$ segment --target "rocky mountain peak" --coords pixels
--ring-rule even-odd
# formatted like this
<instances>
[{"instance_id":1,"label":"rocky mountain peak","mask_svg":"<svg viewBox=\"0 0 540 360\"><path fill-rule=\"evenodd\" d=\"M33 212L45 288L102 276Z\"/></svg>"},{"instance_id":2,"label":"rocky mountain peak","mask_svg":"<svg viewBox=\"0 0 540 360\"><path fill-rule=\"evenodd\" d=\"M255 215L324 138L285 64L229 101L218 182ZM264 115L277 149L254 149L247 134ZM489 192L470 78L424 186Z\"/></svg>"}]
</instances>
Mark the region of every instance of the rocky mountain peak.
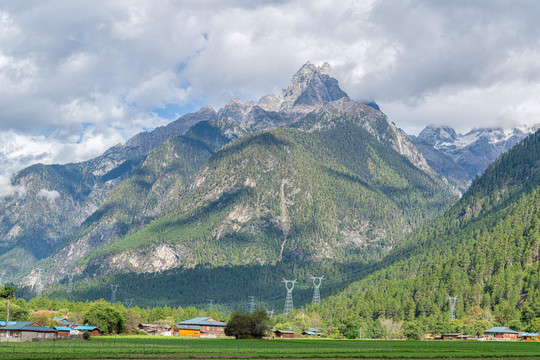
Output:
<instances>
[{"instance_id":1,"label":"rocky mountain peak","mask_svg":"<svg viewBox=\"0 0 540 360\"><path fill-rule=\"evenodd\" d=\"M329 75L331 69L330 65L326 62L320 67L316 66L308 62L303 65L293 77L287 88L282 91L280 97L283 101L279 110L292 110L292 108L299 106L311 106L340 99L348 96L339 86L337 80Z\"/></svg>"},{"instance_id":2,"label":"rocky mountain peak","mask_svg":"<svg viewBox=\"0 0 540 360\"><path fill-rule=\"evenodd\" d=\"M451 142L456 140L458 136L453 128L446 126L435 126L429 125L421 131L417 138L431 145L436 145L442 143Z\"/></svg>"}]
</instances>

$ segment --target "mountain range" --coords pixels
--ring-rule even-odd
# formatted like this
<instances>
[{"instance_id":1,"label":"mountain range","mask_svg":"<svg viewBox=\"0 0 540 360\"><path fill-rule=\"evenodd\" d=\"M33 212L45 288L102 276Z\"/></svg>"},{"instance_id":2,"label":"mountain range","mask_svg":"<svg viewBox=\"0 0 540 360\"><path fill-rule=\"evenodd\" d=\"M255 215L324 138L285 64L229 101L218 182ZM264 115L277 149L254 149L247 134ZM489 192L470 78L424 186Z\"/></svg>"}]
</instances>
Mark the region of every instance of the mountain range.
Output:
<instances>
[{"instance_id":1,"label":"mountain range","mask_svg":"<svg viewBox=\"0 0 540 360\"><path fill-rule=\"evenodd\" d=\"M278 95L265 95L257 102L243 102L235 98L217 111L209 107L184 116L164 127L138 134L123 145L117 145L98 157L82 163L61 165L33 165L13 175L12 185L20 190L0 203L0 261L9 280L34 288L40 280L59 295L71 272L79 285L70 296L80 299L103 295L101 287L108 281L122 281L134 291L150 293L154 283L166 283L171 287L195 283L201 274L218 277L225 286L218 288L223 294L244 294L248 290L243 281L234 282L232 277L248 267L257 283L250 289L258 289L262 282L284 270L293 276L315 269L337 276L353 269L368 267L384 258L416 228L448 209L476 175L506 148L533 130L526 130L490 143L488 134L500 134L495 130L458 135L452 129L427 127L418 137L409 137L385 116L375 104L363 104L350 99L331 75L331 68L325 63L320 67L307 63L293 77L288 87ZM166 302L171 302L175 294L158 294ZM491 147L483 152L476 151L485 144ZM178 281L178 270L186 279ZM221 275L225 268L231 277ZM478 154L473 160L468 153Z\"/></svg>"},{"instance_id":2,"label":"mountain range","mask_svg":"<svg viewBox=\"0 0 540 360\"><path fill-rule=\"evenodd\" d=\"M481 175L488 165L494 162L500 155L508 150L524 138L537 130L540 126L523 126L510 129L492 128L474 129L465 134L458 134L449 126L428 126L422 130L418 136L409 136L422 153L433 170L447 178L449 182L456 186L462 191L466 190L476 176Z\"/></svg>"}]
</instances>

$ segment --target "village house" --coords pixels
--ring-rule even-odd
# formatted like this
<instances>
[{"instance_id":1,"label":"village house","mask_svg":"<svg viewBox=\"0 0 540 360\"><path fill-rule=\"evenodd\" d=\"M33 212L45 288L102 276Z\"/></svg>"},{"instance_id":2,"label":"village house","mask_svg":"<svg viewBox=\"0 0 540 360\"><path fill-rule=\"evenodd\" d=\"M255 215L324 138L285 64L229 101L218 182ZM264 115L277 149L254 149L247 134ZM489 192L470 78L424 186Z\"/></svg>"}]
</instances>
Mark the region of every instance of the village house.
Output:
<instances>
[{"instance_id":1,"label":"village house","mask_svg":"<svg viewBox=\"0 0 540 360\"><path fill-rule=\"evenodd\" d=\"M466 335L459 333L452 333L448 334L443 334L442 336L442 340L467 340L472 337L470 336L472 335Z\"/></svg>"},{"instance_id":2,"label":"village house","mask_svg":"<svg viewBox=\"0 0 540 360\"><path fill-rule=\"evenodd\" d=\"M311 331L303 331L301 334L306 337L312 338L317 336L317 334L315 332Z\"/></svg>"},{"instance_id":3,"label":"village house","mask_svg":"<svg viewBox=\"0 0 540 360\"><path fill-rule=\"evenodd\" d=\"M519 336L522 341L531 341L535 342L540 341L540 334L536 333L532 333L524 332L525 333L520 333Z\"/></svg>"},{"instance_id":4,"label":"village house","mask_svg":"<svg viewBox=\"0 0 540 360\"><path fill-rule=\"evenodd\" d=\"M196 337L208 335L212 336L221 337L225 336L224 330L227 324L224 322L218 321L210 317L198 317L192 319L183 321L176 323L173 327L173 334L176 336L183 336ZM198 331L198 335L194 334ZM183 334L189 334L187 335L181 335Z\"/></svg>"},{"instance_id":5,"label":"village house","mask_svg":"<svg viewBox=\"0 0 540 360\"><path fill-rule=\"evenodd\" d=\"M184 337L200 337L202 329L201 326L197 325L186 325L178 324L174 326L174 335Z\"/></svg>"},{"instance_id":6,"label":"village house","mask_svg":"<svg viewBox=\"0 0 540 360\"><path fill-rule=\"evenodd\" d=\"M0 339L3 341L17 341L21 342L26 341L32 341L36 339L51 340L55 339L57 335L57 331L46 326L42 326L42 325L36 322L17 322L11 323L8 326L0 327Z\"/></svg>"},{"instance_id":7,"label":"village house","mask_svg":"<svg viewBox=\"0 0 540 360\"><path fill-rule=\"evenodd\" d=\"M275 330L274 333L276 338L294 338L295 336L295 332L290 330Z\"/></svg>"},{"instance_id":8,"label":"village house","mask_svg":"<svg viewBox=\"0 0 540 360\"><path fill-rule=\"evenodd\" d=\"M141 323L138 326L139 330L147 334L154 335L155 335L157 331L158 325L155 324Z\"/></svg>"},{"instance_id":9,"label":"village house","mask_svg":"<svg viewBox=\"0 0 540 360\"><path fill-rule=\"evenodd\" d=\"M77 326L78 326L78 324L71 322L66 318L64 317L55 317L54 316L53 321L58 323L65 327L69 327L72 329Z\"/></svg>"},{"instance_id":10,"label":"village house","mask_svg":"<svg viewBox=\"0 0 540 360\"><path fill-rule=\"evenodd\" d=\"M66 337L70 336L72 330L71 327L67 326L55 326L54 328L57 332L57 336L60 337Z\"/></svg>"},{"instance_id":11,"label":"village house","mask_svg":"<svg viewBox=\"0 0 540 360\"><path fill-rule=\"evenodd\" d=\"M519 333L507 327L494 327L492 328L484 331L484 334L491 338L498 339L517 339L519 335Z\"/></svg>"},{"instance_id":12,"label":"village house","mask_svg":"<svg viewBox=\"0 0 540 360\"><path fill-rule=\"evenodd\" d=\"M95 326L78 326L72 329L77 332L82 333L86 331L91 332L89 333L93 336L98 336L99 334L99 329Z\"/></svg>"}]
</instances>

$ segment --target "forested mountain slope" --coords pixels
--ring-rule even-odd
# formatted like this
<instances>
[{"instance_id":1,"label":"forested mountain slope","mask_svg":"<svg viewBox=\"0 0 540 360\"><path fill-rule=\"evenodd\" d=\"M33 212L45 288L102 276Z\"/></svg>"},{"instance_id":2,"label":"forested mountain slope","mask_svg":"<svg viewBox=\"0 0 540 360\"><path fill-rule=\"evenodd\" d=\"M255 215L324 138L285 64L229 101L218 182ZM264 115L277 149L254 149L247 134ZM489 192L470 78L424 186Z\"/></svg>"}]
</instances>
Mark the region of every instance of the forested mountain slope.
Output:
<instances>
[{"instance_id":1,"label":"forested mountain slope","mask_svg":"<svg viewBox=\"0 0 540 360\"><path fill-rule=\"evenodd\" d=\"M112 190L141 165L150 151L168 139L184 134L190 127L201 121L210 121L216 119L216 112L210 108L203 108L193 114L187 114L166 126L157 128L151 132L140 133L123 145L116 145L98 157L77 164L51 165L35 164L13 175L11 185L16 191L5 198L0 199L0 264L5 272L4 280L16 280L39 260L47 257L54 253L68 241L83 222L100 208Z\"/></svg>"},{"instance_id":2,"label":"forested mountain slope","mask_svg":"<svg viewBox=\"0 0 540 360\"><path fill-rule=\"evenodd\" d=\"M66 275L77 261L96 249L126 235L147 224L153 219L160 216L172 204L178 201L180 195L191 182L193 176L212 155L230 141L246 133L231 120L225 119L217 119L208 121L201 121L191 127L185 135L169 139L154 149L145 157L138 168L134 170L132 175L123 180L111 191L98 209L82 223L72 236L69 243L39 265L45 268L44 280L48 282L56 281ZM174 248L165 248L161 257L173 257L177 255ZM157 258L157 263L167 260ZM158 263L156 271L160 270Z\"/></svg>"},{"instance_id":3,"label":"forested mountain slope","mask_svg":"<svg viewBox=\"0 0 540 360\"><path fill-rule=\"evenodd\" d=\"M179 201L162 216L140 230L100 248L74 265L79 279L117 273L152 273L174 268L187 269L204 265L204 269L182 273L182 283L203 273L211 274L212 268L235 279L242 267L250 266L255 283L248 286L241 286L242 280L235 281L226 289L217 286L222 293L214 293L213 298L261 288L263 279L273 278L277 269L286 269L286 265L275 267L281 263L316 269L324 265L332 273L332 266L346 263L351 269L378 260L412 229L446 208L455 196L446 185L416 167L394 150L383 144L360 125L364 121L359 118L339 118L332 127L308 132L291 129L276 129L245 136L229 144L212 156L193 178L191 185L179 197ZM168 262L157 263L158 254L165 249L175 249L175 256ZM136 282L138 291L145 291L146 284L133 277L122 277L132 288ZM188 299L204 291L200 282L185 292ZM171 283L163 277L166 273L154 274L160 283ZM156 293L156 297L169 297L165 294ZM384 125L378 124L382 136ZM226 278L220 283L230 283Z\"/></svg>"},{"instance_id":4,"label":"forested mountain slope","mask_svg":"<svg viewBox=\"0 0 540 360\"><path fill-rule=\"evenodd\" d=\"M479 177L473 183L461 200L441 217L417 229L380 264L377 271L352 285L340 295L326 299L320 309L322 316L331 319L354 317L373 319L385 317L397 320L419 317L432 321L448 321L448 296L457 296L456 317L461 318L470 313L474 307L479 306L489 315L493 313L493 322L506 325L512 320L520 320L525 326L532 318L540 316L540 254L540 133L538 131L504 154Z\"/></svg>"}]
</instances>

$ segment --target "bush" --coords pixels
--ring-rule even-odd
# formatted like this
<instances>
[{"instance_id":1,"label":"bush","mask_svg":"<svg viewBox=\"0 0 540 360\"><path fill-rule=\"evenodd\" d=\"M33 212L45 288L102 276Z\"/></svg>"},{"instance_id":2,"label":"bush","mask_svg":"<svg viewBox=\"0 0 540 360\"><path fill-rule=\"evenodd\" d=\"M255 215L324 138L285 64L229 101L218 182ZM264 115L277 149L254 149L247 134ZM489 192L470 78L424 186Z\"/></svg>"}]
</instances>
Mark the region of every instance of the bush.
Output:
<instances>
[{"instance_id":1,"label":"bush","mask_svg":"<svg viewBox=\"0 0 540 360\"><path fill-rule=\"evenodd\" d=\"M88 331L84 331L82 336L84 340L89 340L91 336L91 333Z\"/></svg>"}]
</instances>

